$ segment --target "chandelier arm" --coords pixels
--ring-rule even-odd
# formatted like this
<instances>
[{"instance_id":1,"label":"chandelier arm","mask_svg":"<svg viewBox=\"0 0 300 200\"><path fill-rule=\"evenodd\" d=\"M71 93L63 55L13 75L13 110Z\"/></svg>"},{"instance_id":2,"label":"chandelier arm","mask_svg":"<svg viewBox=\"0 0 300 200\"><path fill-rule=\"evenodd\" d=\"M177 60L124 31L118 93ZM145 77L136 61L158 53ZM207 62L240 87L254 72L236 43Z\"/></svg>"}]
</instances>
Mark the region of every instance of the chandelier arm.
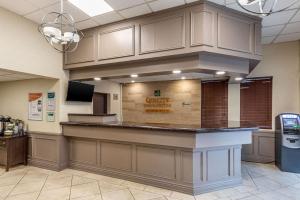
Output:
<instances>
[{"instance_id":1,"label":"chandelier arm","mask_svg":"<svg viewBox=\"0 0 300 200\"><path fill-rule=\"evenodd\" d=\"M277 0L274 0L273 3L273 4L269 12L272 13L273 13L273 9L274 9L277 3Z\"/></svg>"},{"instance_id":2,"label":"chandelier arm","mask_svg":"<svg viewBox=\"0 0 300 200\"><path fill-rule=\"evenodd\" d=\"M239 1L240 0L236 0L236 2L239 6L240 7L244 10L250 13L259 15L263 15L267 16L271 14L281 12L289 8L294 5L299 1L297 0L294 1L294 2L287 6L281 9L274 11L272 9L272 12L267 12L261 11L263 12L257 12L250 10L246 8L242 5L241 4Z\"/></svg>"}]
</instances>

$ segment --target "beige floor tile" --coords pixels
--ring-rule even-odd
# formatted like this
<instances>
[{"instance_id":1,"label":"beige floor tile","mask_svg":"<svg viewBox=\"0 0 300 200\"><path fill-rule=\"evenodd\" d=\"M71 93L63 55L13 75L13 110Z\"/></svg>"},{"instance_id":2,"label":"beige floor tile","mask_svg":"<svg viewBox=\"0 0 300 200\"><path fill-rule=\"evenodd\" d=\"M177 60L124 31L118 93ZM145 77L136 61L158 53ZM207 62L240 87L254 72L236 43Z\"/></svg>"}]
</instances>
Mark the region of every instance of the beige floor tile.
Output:
<instances>
[{"instance_id":1,"label":"beige floor tile","mask_svg":"<svg viewBox=\"0 0 300 200\"><path fill-rule=\"evenodd\" d=\"M6 197L6 200L36 200L38 198L39 192L34 192L36 193L29 193L17 195L11 196L10 195L7 199Z\"/></svg>"},{"instance_id":2,"label":"beige floor tile","mask_svg":"<svg viewBox=\"0 0 300 200\"><path fill-rule=\"evenodd\" d=\"M70 169L63 170L61 173L29 166L19 166L13 169L9 172L5 172L3 168L0 168L0 200L38 200L75 200L300 200L300 175L291 173L282 172L277 169L275 165L251 163L243 163L242 169L243 181L242 185L232 188L199 195L195 197L188 195L159 188L114 178Z\"/></svg>"},{"instance_id":3,"label":"beige floor tile","mask_svg":"<svg viewBox=\"0 0 300 200\"><path fill-rule=\"evenodd\" d=\"M52 178L53 179L48 178L45 184L44 188L49 189L61 188L65 187L69 187L71 186L72 176L66 176L68 177Z\"/></svg>"},{"instance_id":4,"label":"beige floor tile","mask_svg":"<svg viewBox=\"0 0 300 200\"><path fill-rule=\"evenodd\" d=\"M99 181L98 183L100 188L101 193L105 193L109 192L123 190L128 188L125 186L113 184Z\"/></svg>"},{"instance_id":5,"label":"beige floor tile","mask_svg":"<svg viewBox=\"0 0 300 200\"><path fill-rule=\"evenodd\" d=\"M136 189L131 188L129 189L135 200L150 200L162 197L164 196L162 195L149 192Z\"/></svg>"},{"instance_id":6,"label":"beige floor tile","mask_svg":"<svg viewBox=\"0 0 300 200\"><path fill-rule=\"evenodd\" d=\"M122 190L110 192L104 193L102 195L103 200L134 200L133 196L131 194L127 188L126 190Z\"/></svg>"},{"instance_id":7,"label":"beige floor tile","mask_svg":"<svg viewBox=\"0 0 300 200\"><path fill-rule=\"evenodd\" d=\"M119 179L106 176L99 175L93 174L86 174L88 175L84 175L84 177L97 180L101 182L104 182L114 184L118 184L118 185L122 184L125 180L123 180Z\"/></svg>"},{"instance_id":8,"label":"beige floor tile","mask_svg":"<svg viewBox=\"0 0 300 200\"><path fill-rule=\"evenodd\" d=\"M172 198L180 200L195 200L195 197L191 195L181 193L177 192L172 192L170 196Z\"/></svg>"},{"instance_id":9,"label":"beige floor tile","mask_svg":"<svg viewBox=\"0 0 300 200\"><path fill-rule=\"evenodd\" d=\"M215 195L211 193L207 193L203 194L195 196L195 199L198 200L218 200L219 199L218 196Z\"/></svg>"},{"instance_id":10,"label":"beige floor tile","mask_svg":"<svg viewBox=\"0 0 300 200\"><path fill-rule=\"evenodd\" d=\"M71 187L71 198L76 198L88 196L100 194L99 187L97 183L96 182L94 183L89 183L85 184L77 185Z\"/></svg>"},{"instance_id":11,"label":"beige floor tile","mask_svg":"<svg viewBox=\"0 0 300 200\"><path fill-rule=\"evenodd\" d=\"M16 186L12 191L10 194L11 195L15 195L19 194L30 193L37 192L41 190L44 184L44 181L39 181L41 182L35 182L20 184L16 185Z\"/></svg>"},{"instance_id":12,"label":"beige floor tile","mask_svg":"<svg viewBox=\"0 0 300 200\"><path fill-rule=\"evenodd\" d=\"M129 181L125 181L120 185L123 185L129 188L137 189L140 190L144 190L146 186L143 184L138 183Z\"/></svg>"},{"instance_id":13,"label":"beige floor tile","mask_svg":"<svg viewBox=\"0 0 300 200\"><path fill-rule=\"evenodd\" d=\"M82 197L71 199L72 200L102 200L102 196L100 195L93 195L91 196Z\"/></svg>"},{"instance_id":14,"label":"beige floor tile","mask_svg":"<svg viewBox=\"0 0 300 200\"><path fill-rule=\"evenodd\" d=\"M275 191L271 191L273 192L269 192L257 195L257 197L258 197L264 200L284 200L282 199L287 200L293 200L289 198L289 197L281 195L281 194Z\"/></svg>"},{"instance_id":15,"label":"beige floor tile","mask_svg":"<svg viewBox=\"0 0 300 200\"><path fill-rule=\"evenodd\" d=\"M74 175L72 181L72 185L78 185L87 183L96 182L96 180L94 179L87 178L80 176L78 176Z\"/></svg>"},{"instance_id":16,"label":"beige floor tile","mask_svg":"<svg viewBox=\"0 0 300 200\"><path fill-rule=\"evenodd\" d=\"M8 186L4 186L0 187L0 198L4 198L8 196L11 191L12 191L15 186L14 185L10 185Z\"/></svg>"},{"instance_id":17,"label":"beige floor tile","mask_svg":"<svg viewBox=\"0 0 300 200\"><path fill-rule=\"evenodd\" d=\"M33 171L26 173L20 182L20 184L27 183L29 183L39 181L45 181L48 176L48 174L41 173L37 172L31 172Z\"/></svg>"},{"instance_id":18,"label":"beige floor tile","mask_svg":"<svg viewBox=\"0 0 300 200\"><path fill-rule=\"evenodd\" d=\"M145 192L146 191L154 193L159 194L166 196L170 196L172 192L172 191L166 189L150 186L146 186L145 188Z\"/></svg>"},{"instance_id":19,"label":"beige floor tile","mask_svg":"<svg viewBox=\"0 0 300 200\"><path fill-rule=\"evenodd\" d=\"M1 175L0 180L0 187L3 186L12 185L16 185L22 178L23 177L18 175L16 176L2 177Z\"/></svg>"},{"instance_id":20,"label":"beige floor tile","mask_svg":"<svg viewBox=\"0 0 300 200\"><path fill-rule=\"evenodd\" d=\"M47 189L43 188L43 190L40 195L38 199L39 200L69 200L70 194L70 187L65 187L63 188L51 189Z\"/></svg>"}]
</instances>

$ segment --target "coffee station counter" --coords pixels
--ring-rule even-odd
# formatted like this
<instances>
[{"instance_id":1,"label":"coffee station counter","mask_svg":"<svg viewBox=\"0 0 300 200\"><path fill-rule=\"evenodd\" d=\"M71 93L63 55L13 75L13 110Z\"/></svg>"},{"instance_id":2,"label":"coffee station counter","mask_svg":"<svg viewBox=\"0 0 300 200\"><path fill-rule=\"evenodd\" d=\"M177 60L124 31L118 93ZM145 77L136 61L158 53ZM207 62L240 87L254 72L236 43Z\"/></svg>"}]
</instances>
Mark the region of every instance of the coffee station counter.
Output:
<instances>
[{"instance_id":1,"label":"coffee station counter","mask_svg":"<svg viewBox=\"0 0 300 200\"><path fill-rule=\"evenodd\" d=\"M71 168L89 171L143 183L187 193L192 194L198 194L210 191L240 184L241 182L241 148L242 144L250 144L252 139L252 132L258 129L254 127L210 128L202 128L198 126L175 125L163 124L140 124L124 122L92 123L84 122L62 122L63 135L67 138L69 145L69 165Z\"/></svg>"}]
</instances>

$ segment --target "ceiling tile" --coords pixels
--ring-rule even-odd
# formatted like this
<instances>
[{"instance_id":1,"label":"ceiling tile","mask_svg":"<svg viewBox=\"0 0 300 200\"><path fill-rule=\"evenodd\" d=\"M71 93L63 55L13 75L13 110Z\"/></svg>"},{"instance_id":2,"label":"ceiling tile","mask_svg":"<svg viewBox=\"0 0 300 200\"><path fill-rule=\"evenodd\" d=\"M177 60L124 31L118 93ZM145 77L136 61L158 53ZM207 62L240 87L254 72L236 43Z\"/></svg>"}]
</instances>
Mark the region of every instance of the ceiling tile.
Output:
<instances>
[{"instance_id":1,"label":"ceiling tile","mask_svg":"<svg viewBox=\"0 0 300 200\"><path fill-rule=\"evenodd\" d=\"M225 5L229 8L242 12L247 13L253 15L255 14L248 12L243 9L236 3L232 3Z\"/></svg>"},{"instance_id":2,"label":"ceiling tile","mask_svg":"<svg viewBox=\"0 0 300 200\"><path fill-rule=\"evenodd\" d=\"M262 44L269 44L274 40L276 36L270 36L266 37L262 37Z\"/></svg>"},{"instance_id":3,"label":"ceiling tile","mask_svg":"<svg viewBox=\"0 0 300 200\"><path fill-rule=\"evenodd\" d=\"M26 18L33 21L34 22L38 23L39 25L42 21L43 16L44 17L46 13L41 10L37 10L39 11L36 11L27 15L23 16Z\"/></svg>"},{"instance_id":4,"label":"ceiling tile","mask_svg":"<svg viewBox=\"0 0 300 200\"><path fill-rule=\"evenodd\" d=\"M118 12L120 13L120 14L126 18L129 18L141 15L146 14L151 12L150 8L145 4L142 5L140 5L135 7L129 8Z\"/></svg>"},{"instance_id":5,"label":"ceiling tile","mask_svg":"<svg viewBox=\"0 0 300 200\"><path fill-rule=\"evenodd\" d=\"M98 26L98 24L94 21L91 19L89 19L87 20L75 23L76 28L80 29L78 30L83 30L89 28Z\"/></svg>"},{"instance_id":6,"label":"ceiling tile","mask_svg":"<svg viewBox=\"0 0 300 200\"><path fill-rule=\"evenodd\" d=\"M295 22L300 21L300 10L299 10L296 15L292 18L291 22Z\"/></svg>"},{"instance_id":7,"label":"ceiling tile","mask_svg":"<svg viewBox=\"0 0 300 200\"><path fill-rule=\"evenodd\" d=\"M157 11L161 10L166 9L177 6L182 5L185 3L184 0L159 0L152 2L148 3L153 11Z\"/></svg>"},{"instance_id":8,"label":"ceiling tile","mask_svg":"<svg viewBox=\"0 0 300 200\"><path fill-rule=\"evenodd\" d=\"M58 2L60 1L58 0L27 0L27 1L40 8L48 7L49 6Z\"/></svg>"},{"instance_id":9,"label":"ceiling tile","mask_svg":"<svg viewBox=\"0 0 300 200\"><path fill-rule=\"evenodd\" d=\"M145 1L143 0L125 0L127 1L123 0L106 0L107 3L115 10L120 10L131 7L139 5L145 3Z\"/></svg>"},{"instance_id":10,"label":"ceiling tile","mask_svg":"<svg viewBox=\"0 0 300 200\"><path fill-rule=\"evenodd\" d=\"M288 23L292 16L295 14L296 10L286 10L288 11L284 11L277 13L275 13L263 18L263 23L262 21L263 26L270 26L283 24Z\"/></svg>"},{"instance_id":11,"label":"ceiling tile","mask_svg":"<svg viewBox=\"0 0 300 200\"><path fill-rule=\"evenodd\" d=\"M68 2L64 2L64 12L69 13L73 17L76 22L85 20L90 18L89 16L79 9L70 3ZM60 12L60 4L59 2L51 6L44 8L43 10L48 13L49 12Z\"/></svg>"},{"instance_id":12,"label":"ceiling tile","mask_svg":"<svg viewBox=\"0 0 300 200\"><path fill-rule=\"evenodd\" d=\"M24 15L32 12L39 9L38 7L24 0L18 0L18 2L11 0L0 0L0 7L6 8L7 9L20 15Z\"/></svg>"},{"instance_id":13,"label":"ceiling tile","mask_svg":"<svg viewBox=\"0 0 300 200\"><path fill-rule=\"evenodd\" d=\"M209 1L217 4L224 5L225 5L225 0L207 0Z\"/></svg>"},{"instance_id":14,"label":"ceiling tile","mask_svg":"<svg viewBox=\"0 0 300 200\"><path fill-rule=\"evenodd\" d=\"M285 8L295 2L295 0L282 0L280 1L281 0L277 1L277 6L276 4L275 10L277 10ZM297 2L290 7L289 9L294 9L299 7L300 5L300 1L298 0L298 2Z\"/></svg>"},{"instance_id":15,"label":"ceiling tile","mask_svg":"<svg viewBox=\"0 0 300 200\"><path fill-rule=\"evenodd\" d=\"M279 34L282 29L284 28L284 25L278 25L276 26L263 27L262 30L262 36L273 36Z\"/></svg>"},{"instance_id":16,"label":"ceiling tile","mask_svg":"<svg viewBox=\"0 0 300 200\"><path fill-rule=\"evenodd\" d=\"M299 40L300 38L300 33L291 33L293 34L288 34L280 35L278 36L275 42L283 42L292 41Z\"/></svg>"},{"instance_id":17,"label":"ceiling tile","mask_svg":"<svg viewBox=\"0 0 300 200\"><path fill-rule=\"evenodd\" d=\"M286 34L291 33L300 32L300 22L294 22L296 23L291 23L286 26L282 33L282 34Z\"/></svg>"},{"instance_id":18,"label":"ceiling tile","mask_svg":"<svg viewBox=\"0 0 300 200\"><path fill-rule=\"evenodd\" d=\"M113 11L108 13L107 13L97 16L93 17L92 19L98 23L100 25L109 23L121 20L123 19L117 12Z\"/></svg>"}]
</instances>

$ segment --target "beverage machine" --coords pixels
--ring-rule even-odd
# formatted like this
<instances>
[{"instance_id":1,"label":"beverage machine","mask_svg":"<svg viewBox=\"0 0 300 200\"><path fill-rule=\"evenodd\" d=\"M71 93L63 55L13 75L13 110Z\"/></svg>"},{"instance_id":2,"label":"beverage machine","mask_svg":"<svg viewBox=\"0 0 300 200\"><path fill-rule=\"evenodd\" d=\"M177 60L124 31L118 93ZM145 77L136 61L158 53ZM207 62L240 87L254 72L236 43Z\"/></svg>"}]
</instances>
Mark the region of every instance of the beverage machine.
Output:
<instances>
[{"instance_id":1,"label":"beverage machine","mask_svg":"<svg viewBox=\"0 0 300 200\"><path fill-rule=\"evenodd\" d=\"M300 115L291 113L284 113L277 116L275 120L275 163L279 169L283 171L296 173L300 173Z\"/></svg>"}]
</instances>

